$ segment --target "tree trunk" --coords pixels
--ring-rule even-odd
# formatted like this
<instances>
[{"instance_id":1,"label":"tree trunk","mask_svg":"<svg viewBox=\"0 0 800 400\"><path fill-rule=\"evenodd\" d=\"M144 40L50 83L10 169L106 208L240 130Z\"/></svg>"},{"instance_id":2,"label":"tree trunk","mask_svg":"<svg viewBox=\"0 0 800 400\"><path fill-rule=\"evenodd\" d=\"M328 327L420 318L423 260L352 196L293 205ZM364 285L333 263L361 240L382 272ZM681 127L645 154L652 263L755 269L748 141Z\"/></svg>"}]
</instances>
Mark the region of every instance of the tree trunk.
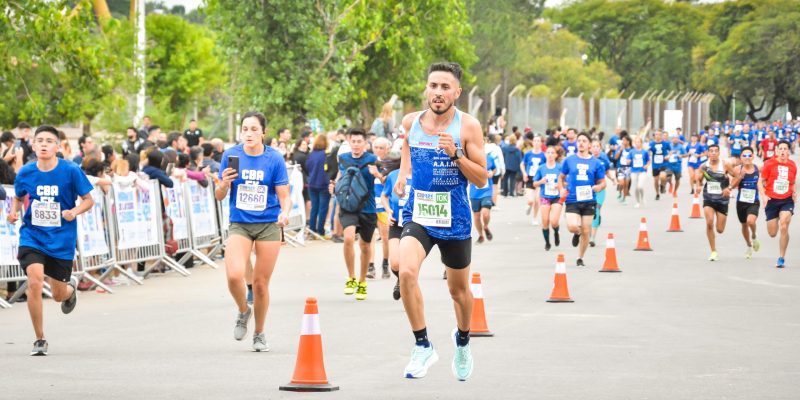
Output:
<instances>
[{"instance_id":1,"label":"tree trunk","mask_svg":"<svg viewBox=\"0 0 800 400\"><path fill-rule=\"evenodd\" d=\"M371 124L372 118L373 120L372 116L368 102L366 100L362 99L360 102L360 113L362 118L362 122L361 125L366 127L366 126Z\"/></svg>"}]
</instances>

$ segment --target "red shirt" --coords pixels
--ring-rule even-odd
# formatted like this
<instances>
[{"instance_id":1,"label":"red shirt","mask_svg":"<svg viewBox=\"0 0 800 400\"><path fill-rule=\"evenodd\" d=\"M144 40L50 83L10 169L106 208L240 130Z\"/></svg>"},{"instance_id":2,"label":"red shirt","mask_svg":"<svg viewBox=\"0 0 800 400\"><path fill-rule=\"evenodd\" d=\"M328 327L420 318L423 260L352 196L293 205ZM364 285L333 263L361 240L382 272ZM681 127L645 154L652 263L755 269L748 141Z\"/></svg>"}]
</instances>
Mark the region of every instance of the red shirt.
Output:
<instances>
[{"instance_id":1,"label":"red shirt","mask_svg":"<svg viewBox=\"0 0 800 400\"><path fill-rule=\"evenodd\" d=\"M784 199L791 198L795 190L795 184L797 169L795 162L789 159L784 163L779 162L778 158L773 158L765 162L761 170L761 176L765 183L765 193L771 199Z\"/></svg>"},{"instance_id":2,"label":"red shirt","mask_svg":"<svg viewBox=\"0 0 800 400\"><path fill-rule=\"evenodd\" d=\"M764 138L760 144L762 151L762 157L765 161L770 159L774 157L776 148L778 143L777 139Z\"/></svg>"}]
</instances>

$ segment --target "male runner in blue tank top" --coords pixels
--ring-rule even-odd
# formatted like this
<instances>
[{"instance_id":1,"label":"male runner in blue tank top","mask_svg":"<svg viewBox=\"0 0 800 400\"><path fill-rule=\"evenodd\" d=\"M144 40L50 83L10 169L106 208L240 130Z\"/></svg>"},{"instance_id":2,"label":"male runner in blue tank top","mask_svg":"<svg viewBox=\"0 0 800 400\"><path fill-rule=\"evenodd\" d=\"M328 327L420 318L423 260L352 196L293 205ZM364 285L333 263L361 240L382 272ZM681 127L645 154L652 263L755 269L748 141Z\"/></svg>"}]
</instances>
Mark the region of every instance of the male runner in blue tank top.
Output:
<instances>
[{"instance_id":1,"label":"male runner in blue tank top","mask_svg":"<svg viewBox=\"0 0 800 400\"><path fill-rule=\"evenodd\" d=\"M469 344L469 333L473 302L470 283L472 213L467 193L468 182L482 188L487 183L486 158L480 123L473 117L456 109L454 104L462 92L460 83L463 71L457 63L442 62L430 65L425 93L430 109L406 115L402 123L407 135L402 151L400 172L394 189L401 197L404 193L408 177L411 176L410 195L402 213L403 229L399 251L403 256L400 261L400 288L404 305L416 342L404 374L406 378L422 378L438 357L427 335L422 296L418 282L420 266L435 244L439 247L442 262L447 268L447 282L455 307L457 326L451 334L456 349L451 369L458 380L467 380L472 372L473 362Z\"/></svg>"}]
</instances>

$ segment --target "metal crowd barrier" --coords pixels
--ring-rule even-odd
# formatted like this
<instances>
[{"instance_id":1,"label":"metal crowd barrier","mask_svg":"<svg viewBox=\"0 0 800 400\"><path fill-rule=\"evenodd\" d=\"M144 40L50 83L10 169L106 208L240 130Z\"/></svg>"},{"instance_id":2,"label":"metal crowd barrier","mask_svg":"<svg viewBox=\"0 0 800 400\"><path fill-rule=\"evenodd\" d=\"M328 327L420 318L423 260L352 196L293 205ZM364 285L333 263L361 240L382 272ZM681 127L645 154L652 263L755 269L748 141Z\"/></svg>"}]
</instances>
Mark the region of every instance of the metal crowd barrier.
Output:
<instances>
[{"instance_id":1,"label":"metal crowd barrier","mask_svg":"<svg viewBox=\"0 0 800 400\"><path fill-rule=\"evenodd\" d=\"M198 258L203 263L217 269L217 265L203 250L215 248L219 234L213 184L209 183L205 188L192 180L187 180L183 185L185 204L185 209L188 214L187 222L191 245L182 259L187 259L193 256Z\"/></svg>"}]
</instances>

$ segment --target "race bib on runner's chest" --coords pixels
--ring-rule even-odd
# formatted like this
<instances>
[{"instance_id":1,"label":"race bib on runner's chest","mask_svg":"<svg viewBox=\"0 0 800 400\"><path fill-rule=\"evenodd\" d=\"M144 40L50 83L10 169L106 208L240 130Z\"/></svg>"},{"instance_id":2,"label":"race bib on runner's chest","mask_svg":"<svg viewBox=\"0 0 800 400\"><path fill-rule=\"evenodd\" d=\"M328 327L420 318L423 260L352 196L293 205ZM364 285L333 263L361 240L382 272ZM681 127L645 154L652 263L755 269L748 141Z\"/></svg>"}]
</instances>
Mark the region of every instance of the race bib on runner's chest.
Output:
<instances>
[{"instance_id":1,"label":"race bib on runner's chest","mask_svg":"<svg viewBox=\"0 0 800 400\"><path fill-rule=\"evenodd\" d=\"M664 159L663 155L654 155L653 163L656 164L662 164L664 160Z\"/></svg>"},{"instance_id":2,"label":"race bib on runner's chest","mask_svg":"<svg viewBox=\"0 0 800 400\"><path fill-rule=\"evenodd\" d=\"M414 193L414 206L412 216L412 221L424 226L435 227L451 227L452 223L451 206L451 198L449 192L431 192L416 190Z\"/></svg>"},{"instance_id":3,"label":"race bib on runner's chest","mask_svg":"<svg viewBox=\"0 0 800 400\"><path fill-rule=\"evenodd\" d=\"M45 202L37 200L33 200L31 204L31 221L34 226L45 227L61 227L61 216L60 203L54 202Z\"/></svg>"},{"instance_id":4,"label":"race bib on runner's chest","mask_svg":"<svg viewBox=\"0 0 800 400\"><path fill-rule=\"evenodd\" d=\"M740 197L739 198L740 202L751 203L755 203L756 191L755 189L743 188L741 188L739 192L740 193Z\"/></svg>"},{"instance_id":5,"label":"race bib on runner's chest","mask_svg":"<svg viewBox=\"0 0 800 400\"><path fill-rule=\"evenodd\" d=\"M709 194L722 194L722 190L720 182L717 182L709 181L706 186L708 195Z\"/></svg>"},{"instance_id":6,"label":"race bib on runner's chest","mask_svg":"<svg viewBox=\"0 0 800 400\"><path fill-rule=\"evenodd\" d=\"M256 185L240 184L237 186L236 207L237 209L249 211L262 211L266 209L268 188L266 185Z\"/></svg>"},{"instance_id":7,"label":"race bib on runner's chest","mask_svg":"<svg viewBox=\"0 0 800 400\"><path fill-rule=\"evenodd\" d=\"M592 186L585 185L583 186L576 186L576 200L580 202L583 201L588 201L593 199L593 195Z\"/></svg>"},{"instance_id":8,"label":"race bib on runner's chest","mask_svg":"<svg viewBox=\"0 0 800 400\"><path fill-rule=\"evenodd\" d=\"M642 156L638 154L636 155L635 156L633 162L633 167L636 168L641 168L644 166L644 162Z\"/></svg>"},{"instance_id":9,"label":"race bib on runner's chest","mask_svg":"<svg viewBox=\"0 0 800 400\"><path fill-rule=\"evenodd\" d=\"M789 181L784 179L776 179L773 183L773 192L780 195L785 194L788 192L789 188Z\"/></svg>"}]
</instances>

